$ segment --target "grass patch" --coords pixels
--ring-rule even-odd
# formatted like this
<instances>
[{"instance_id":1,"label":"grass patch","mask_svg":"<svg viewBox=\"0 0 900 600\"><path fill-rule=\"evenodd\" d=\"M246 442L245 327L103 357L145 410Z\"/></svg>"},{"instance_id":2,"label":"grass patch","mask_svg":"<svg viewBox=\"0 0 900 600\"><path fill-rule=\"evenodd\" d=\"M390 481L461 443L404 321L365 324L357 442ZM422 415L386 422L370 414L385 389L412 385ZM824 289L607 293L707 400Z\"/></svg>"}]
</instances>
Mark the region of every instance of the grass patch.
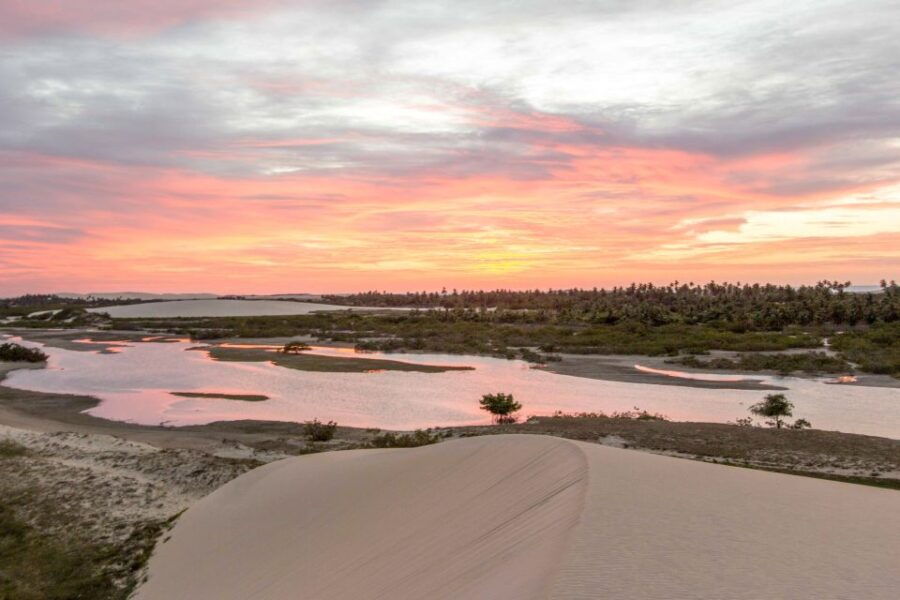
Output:
<instances>
[{"instance_id":1,"label":"grass patch","mask_svg":"<svg viewBox=\"0 0 900 600\"><path fill-rule=\"evenodd\" d=\"M412 433L396 434L390 432L374 436L371 442L372 447L379 448L407 448L416 447L433 444L441 440L442 436L438 434L433 434L427 431L417 430Z\"/></svg>"},{"instance_id":2,"label":"grass patch","mask_svg":"<svg viewBox=\"0 0 900 600\"><path fill-rule=\"evenodd\" d=\"M474 312L416 311L409 313L382 314L332 313L270 317L237 317L115 320L115 328L166 330L173 334L190 336L195 339L291 337L305 335L328 340L355 343L360 350L396 351L419 351L464 354L484 354L502 357L516 357L523 354L521 348L537 348L551 355L540 360L553 360L552 353L661 355L714 350L752 351L776 351L794 348L813 348L821 346L821 336L795 327L766 331L737 330L710 323L673 323L650 325L632 320L623 320L615 323L587 322L558 314L518 312L510 313Z\"/></svg>"},{"instance_id":3,"label":"grass patch","mask_svg":"<svg viewBox=\"0 0 900 600\"><path fill-rule=\"evenodd\" d=\"M635 418L634 413L626 418L596 414L570 415L559 415L532 417L522 424L462 427L453 429L460 436L517 433L553 435L569 439L593 442L609 437L621 438L629 447L734 465L896 489L900 486L900 480L871 473L894 473L900 471L900 440L879 437L811 429L797 430L739 426L730 424L679 422Z\"/></svg>"},{"instance_id":4,"label":"grass patch","mask_svg":"<svg viewBox=\"0 0 900 600\"><path fill-rule=\"evenodd\" d=\"M436 373L459 370L470 370L470 367L423 365L391 360L350 357L337 357L308 354L289 354L270 352L263 349L252 349L213 347L208 350L211 359L226 361L253 362L269 361L278 366L300 370L324 372L356 372L360 373L383 370Z\"/></svg>"},{"instance_id":5,"label":"grass patch","mask_svg":"<svg viewBox=\"0 0 900 600\"><path fill-rule=\"evenodd\" d=\"M848 360L859 364L861 370L872 373L890 375L900 380L900 321L886 324L879 324L862 331L854 331L836 335L831 340L832 347Z\"/></svg>"},{"instance_id":6,"label":"grass patch","mask_svg":"<svg viewBox=\"0 0 900 600\"><path fill-rule=\"evenodd\" d=\"M128 594L116 585L114 574L104 566L109 560L112 549L102 546L79 541L74 535L62 536L43 535L16 514L15 500L0 499L0 598L7 600L69 600L74 599L109 600L124 600Z\"/></svg>"},{"instance_id":7,"label":"grass patch","mask_svg":"<svg viewBox=\"0 0 900 600\"><path fill-rule=\"evenodd\" d=\"M775 371L781 374L787 374L798 371L814 374L821 373L833 374L854 372L852 366L844 359L828 355L823 352L808 352L791 354L742 354L737 359L721 358L702 359L692 355L669 360L665 362L696 368L720 370L763 371Z\"/></svg>"},{"instance_id":8,"label":"grass patch","mask_svg":"<svg viewBox=\"0 0 900 600\"><path fill-rule=\"evenodd\" d=\"M21 444L10 439L2 439L0 442L0 459L24 456L28 453L27 448Z\"/></svg>"},{"instance_id":9,"label":"grass patch","mask_svg":"<svg viewBox=\"0 0 900 600\"><path fill-rule=\"evenodd\" d=\"M238 394L194 392L169 392L171 395L189 398L207 398L254 402L264 401L269 399L269 397L265 395L249 394Z\"/></svg>"}]
</instances>

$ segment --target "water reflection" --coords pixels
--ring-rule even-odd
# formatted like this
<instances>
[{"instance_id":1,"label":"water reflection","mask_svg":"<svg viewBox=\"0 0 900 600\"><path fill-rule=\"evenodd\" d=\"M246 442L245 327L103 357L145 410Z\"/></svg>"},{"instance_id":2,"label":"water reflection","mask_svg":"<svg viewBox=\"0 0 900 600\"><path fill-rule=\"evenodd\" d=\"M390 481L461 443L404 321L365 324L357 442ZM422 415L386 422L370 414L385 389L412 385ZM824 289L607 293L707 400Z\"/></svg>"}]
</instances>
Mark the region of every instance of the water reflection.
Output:
<instances>
[{"instance_id":1,"label":"water reflection","mask_svg":"<svg viewBox=\"0 0 900 600\"><path fill-rule=\"evenodd\" d=\"M14 371L5 382L8 386L39 391L93 395L103 402L88 412L100 417L146 424L198 424L220 420L253 419L300 421L314 418L333 419L345 425L394 429L488 423L489 417L477 407L482 393L511 392L524 406L522 416L563 412L609 412L630 410L635 406L685 421L730 421L748 415L747 407L763 398L763 391L708 389L607 381L567 376L532 368L525 362L474 356L367 353L363 356L421 364L474 367L474 370L431 373L374 370L360 373L309 372L279 367L267 362L244 363L211 360L205 352L185 352L196 345L180 341L116 346L117 353L103 354L44 347L50 357L48 369ZM820 379L762 377L758 379L790 388L785 392L795 405L795 415L810 420L815 428L900 437L900 389L829 385ZM174 396L169 392L204 392L226 390L231 394L266 395L269 401L243 402L217 398L190 398ZM359 356L352 348L316 347L306 352L332 356ZM735 377L731 375L702 374L706 378Z\"/></svg>"}]
</instances>

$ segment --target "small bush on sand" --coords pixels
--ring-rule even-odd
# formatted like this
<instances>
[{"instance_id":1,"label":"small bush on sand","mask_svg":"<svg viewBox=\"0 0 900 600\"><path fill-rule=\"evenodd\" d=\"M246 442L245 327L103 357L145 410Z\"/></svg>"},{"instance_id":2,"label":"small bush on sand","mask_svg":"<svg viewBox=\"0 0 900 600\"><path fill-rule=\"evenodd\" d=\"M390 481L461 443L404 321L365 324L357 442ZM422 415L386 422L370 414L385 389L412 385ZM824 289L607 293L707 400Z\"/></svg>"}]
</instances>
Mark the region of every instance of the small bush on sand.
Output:
<instances>
[{"instance_id":1,"label":"small bush on sand","mask_svg":"<svg viewBox=\"0 0 900 600\"><path fill-rule=\"evenodd\" d=\"M0 361L21 362L29 362L36 363L46 361L48 357L41 350L34 348L29 348L13 343L0 344Z\"/></svg>"},{"instance_id":2,"label":"small bush on sand","mask_svg":"<svg viewBox=\"0 0 900 600\"><path fill-rule=\"evenodd\" d=\"M518 419L512 414L518 411L523 407L520 403L516 402L511 394L498 393L496 394L485 394L479 402L481 409L491 413L493 422L498 424L513 423Z\"/></svg>"},{"instance_id":3,"label":"small bush on sand","mask_svg":"<svg viewBox=\"0 0 900 600\"><path fill-rule=\"evenodd\" d=\"M656 421L670 421L669 417L660 413L653 413L635 406L634 409L629 411L618 411L608 414L602 412L587 412L567 413L558 410L551 415L550 418L559 419L623 419L647 421L651 420Z\"/></svg>"},{"instance_id":4,"label":"small bush on sand","mask_svg":"<svg viewBox=\"0 0 900 600\"><path fill-rule=\"evenodd\" d=\"M317 419L305 422L304 427L304 433L309 440L315 442L321 442L330 441L334 437L338 424L333 421L323 423Z\"/></svg>"},{"instance_id":5,"label":"small bush on sand","mask_svg":"<svg viewBox=\"0 0 900 600\"><path fill-rule=\"evenodd\" d=\"M785 427L798 430L811 427L811 423L805 419L797 419L793 424L789 424L784 421L784 417L791 417L794 406L783 394L771 394L766 396L764 401L753 405L749 408L750 412L756 415L771 418L765 423L779 429Z\"/></svg>"},{"instance_id":6,"label":"small bush on sand","mask_svg":"<svg viewBox=\"0 0 900 600\"><path fill-rule=\"evenodd\" d=\"M0 459L17 457L27 454L27 448L11 439L2 439L0 442Z\"/></svg>"},{"instance_id":7,"label":"small bush on sand","mask_svg":"<svg viewBox=\"0 0 900 600\"><path fill-rule=\"evenodd\" d=\"M411 434L397 434L389 432L381 435L375 436L372 440L372 446L379 448L405 448L422 446L436 443L440 440L441 436L436 434L432 434L426 431L421 430L417 430Z\"/></svg>"},{"instance_id":8,"label":"small bush on sand","mask_svg":"<svg viewBox=\"0 0 900 600\"><path fill-rule=\"evenodd\" d=\"M628 419L644 421L667 421L671 420L665 415L660 413L653 413L635 406L634 409L630 411L613 412L609 417L616 419Z\"/></svg>"}]
</instances>

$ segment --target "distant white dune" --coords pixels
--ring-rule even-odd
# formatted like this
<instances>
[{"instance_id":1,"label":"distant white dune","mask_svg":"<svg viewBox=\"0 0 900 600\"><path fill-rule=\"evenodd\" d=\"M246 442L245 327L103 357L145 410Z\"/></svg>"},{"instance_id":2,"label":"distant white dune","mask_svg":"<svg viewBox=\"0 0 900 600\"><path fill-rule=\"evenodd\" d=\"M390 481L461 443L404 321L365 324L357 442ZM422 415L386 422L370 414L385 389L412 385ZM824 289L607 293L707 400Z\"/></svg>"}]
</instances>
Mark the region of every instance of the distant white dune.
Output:
<instances>
[{"instance_id":1,"label":"distant white dune","mask_svg":"<svg viewBox=\"0 0 900 600\"><path fill-rule=\"evenodd\" d=\"M158 546L149 564L149 580L137 591L137 600L181 600L212 597L218 600L357 599L363 598L528 600L533 599L751 599L894 598L900 582L896 561L900 511L895 491L703 463L542 436L501 435L457 440L416 449L343 451L304 456L272 463L239 477L196 504L178 519L169 539Z\"/></svg>"},{"instance_id":2,"label":"distant white dune","mask_svg":"<svg viewBox=\"0 0 900 600\"><path fill-rule=\"evenodd\" d=\"M105 312L116 318L166 318L189 317L267 316L298 315L319 311L346 310L350 307L317 303L270 300L234 300L200 299L198 300L189 300L154 302L88 309L92 312Z\"/></svg>"}]
</instances>

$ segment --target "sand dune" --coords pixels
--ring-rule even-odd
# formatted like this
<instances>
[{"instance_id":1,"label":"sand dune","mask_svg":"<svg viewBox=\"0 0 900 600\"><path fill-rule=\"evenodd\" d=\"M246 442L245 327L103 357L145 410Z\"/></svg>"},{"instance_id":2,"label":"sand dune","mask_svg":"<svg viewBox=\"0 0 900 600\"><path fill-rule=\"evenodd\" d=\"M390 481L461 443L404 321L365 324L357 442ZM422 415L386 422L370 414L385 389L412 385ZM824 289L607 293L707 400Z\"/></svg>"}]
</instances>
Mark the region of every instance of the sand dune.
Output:
<instances>
[{"instance_id":1,"label":"sand dune","mask_svg":"<svg viewBox=\"0 0 900 600\"><path fill-rule=\"evenodd\" d=\"M306 456L273 463L239 477L196 504L181 517L168 541L160 545L150 563L149 581L137 591L138 600L215 599L512 599L815 598L892 598L900 585L900 496L892 491L694 462L541 436L512 435L462 439L417 449L353 451Z\"/></svg>"}]
</instances>

